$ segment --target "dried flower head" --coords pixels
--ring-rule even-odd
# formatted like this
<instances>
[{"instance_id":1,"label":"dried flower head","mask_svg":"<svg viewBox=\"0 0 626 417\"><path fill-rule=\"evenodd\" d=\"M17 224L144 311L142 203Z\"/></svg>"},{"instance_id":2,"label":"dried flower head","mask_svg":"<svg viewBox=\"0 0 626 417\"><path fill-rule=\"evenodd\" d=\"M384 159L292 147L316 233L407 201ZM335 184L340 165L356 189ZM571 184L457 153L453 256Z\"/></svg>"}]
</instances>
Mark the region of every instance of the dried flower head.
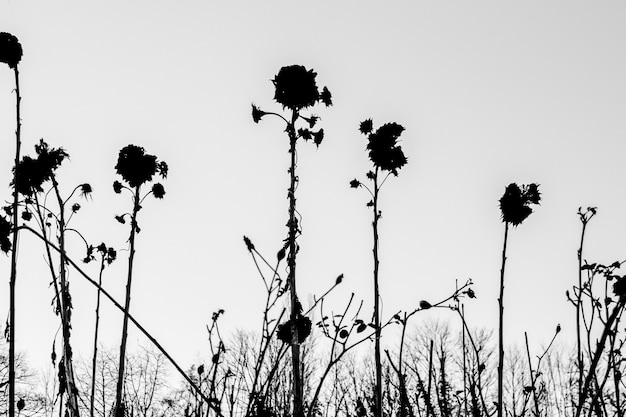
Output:
<instances>
[{"instance_id":1,"label":"dried flower head","mask_svg":"<svg viewBox=\"0 0 626 417\"><path fill-rule=\"evenodd\" d=\"M31 197L33 193L42 192L43 190L42 186L44 182L50 180L56 170L69 155L61 148L49 148L48 144L42 140L34 147L38 158L33 158L29 156L24 156L14 169L17 179L17 185L13 181L11 184L16 186L19 193Z\"/></svg>"},{"instance_id":2,"label":"dried flower head","mask_svg":"<svg viewBox=\"0 0 626 417\"><path fill-rule=\"evenodd\" d=\"M121 193L123 186L118 180L114 181L113 186L114 192L118 194Z\"/></svg>"},{"instance_id":3,"label":"dried flower head","mask_svg":"<svg viewBox=\"0 0 626 417\"><path fill-rule=\"evenodd\" d=\"M80 192L82 197L86 199L86 198L90 196L93 190L92 189L91 185L87 183L85 183L80 185Z\"/></svg>"},{"instance_id":4,"label":"dried flower head","mask_svg":"<svg viewBox=\"0 0 626 417\"><path fill-rule=\"evenodd\" d=\"M321 100L328 106L332 104L330 93L326 87L322 90L324 94L320 95L316 82L316 78L317 74L312 70L307 70L304 66L296 65L282 67L272 81L275 87L275 94L274 99L285 107L296 111L305 108L312 106Z\"/></svg>"},{"instance_id":5,"label":"dried flower head","mask_svg":"<svg viewBox=\"0 0 626 417\"><path fill-rule=\"evenodd\" d=\"M163 162L157 162L156 156L145 153L144 148L134 145L129 145L120 150L117 163L115 167L118 174L133 188L137 187L151 180L158 171L162 177L166 177L167 173L167 165ZM117 193L117 189L114 183L114 188Z\"/></svg>"},{"instance_id":6,"label":"dried flower head","mask_svg":"<svg viewBox=\"0 0 626 417\"><path fill-rule=\"evenodd\" d=\"M398 169L402 168L407 162L407 159L402 150L401 146L397 144L398 138L404 130L404 127L396 123L387 123L382 126L372 133L368 133L368 143L367 147L370 159L375 166L381 169L392 173L398 176ZM370 132L373 130L371 118L361 123L359 130L363 133Z\"/></svg>"},{"instance_id":7,"label":"dried flower head","mask_svg":"<svg viewBox=\"0 0 626 417\"><path fill-rule=\"evenodd\" d=\"M14 35L4 32L0 32L0 62L5 63L11 68L16 68L22 57L23 52L22 47L18 40Z\"/></svg>"},{"instance_id":8,"label":"dried flower head","mask_svg":"<svg viewBox=\"0 0 626 417\"><path fill-rule=\"evenodd\" d=\"M266 112L262 111L260 108L253 104L252 105L252 116L253 120L255 123L259 123L259 122L264 115L266 115Z\"/></svg>"},{"instance_id":9,"label":"dried flower head","mask_svg":"<svg viewBox=\"0 0 626 417\"><path fill-rule=\"evenodd\" d=\"M309 318L300 314L299 313L296 319L296 324L298 335L298 342L302 344L305 340L311 333L312 324ZM291 320L289 320L284 323L278 325L277 332L277 338L286 344L291 344L292 339L291 326Z\"/></svg>"},{"instance_id":10,"label":"dried flower head","mask_svg":"<svg viewBox=\"0 0 626 417\"><path fill-rule=\"evenodd\" d=\"M155 198L160 199L162 199L166 193L164 188L162 184L158 183L155 183L152 188L152 192Z\"/></svg>"},{"instance_id":11,"label":"dried flower head","mask_svg":"<svg viewBox=\"0 0 626 417\"><path fill-rule=\"evenodd\" d=\"M516 183L511 183L506 187L505 192L500 201L500 207L503 222L507 222L515 226L520 225L533 211L529 204L539 204L541 198L537 184L522 185L521 189Z\"/></svg>"},{"instance_id":12,"label":"dried flower head","mask_svg":"<svg viewBox=\"0 0 626 417\"><path fill-rule=\"evenodd\" d=\"M371 133L373 129L373 122L371 118L367 119L360 123L359 130L363 134L367 135Z\"/></svg>"},{"instance_id":13,"label":"dried flower head","mask_svg":"<svg viewBox=\"0 0 626 417\"><path fill-rule=\"evenodd\" d=\"M5 253L8 253L11 248L11 242L9 238L11 234L11 223L6 219L2 216L0 216L0 250Z\"/></svg>"}]
</instances>

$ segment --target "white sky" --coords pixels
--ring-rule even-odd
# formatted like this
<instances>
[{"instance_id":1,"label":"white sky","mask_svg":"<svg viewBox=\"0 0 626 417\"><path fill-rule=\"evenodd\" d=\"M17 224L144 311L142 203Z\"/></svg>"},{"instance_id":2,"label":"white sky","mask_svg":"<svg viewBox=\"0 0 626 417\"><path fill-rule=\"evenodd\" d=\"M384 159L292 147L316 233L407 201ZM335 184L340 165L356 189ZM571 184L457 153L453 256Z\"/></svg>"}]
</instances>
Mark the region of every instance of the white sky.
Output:
<instances>
[{"instance_id":1,"label":"white sky","mask_svg":"<svg viewBox=\"0 0 626 417\"><path fill-rule=\"evenodd\" d=\"M298 205L304 221L297 275L301 300L324 291L340 272L347 278L328 303L338 310L353 292L366 301L365 319L371 314L371 219L364 190L350 190L347 182L369 170L364 137L357 132L359 122L371 116L376 126L393 120L406 127L401 142L410 163L382 189L381 281L385 315L415 308L420 299L437 300L450 294L456 279L473 278L478 298L465 306L472 325L495 328L503 226L497 203L508 183L540 182L543 204L510 237L505 296L506 338L514 343L528 330L535 346L549 339L557 323L562 323L565 338L572 335L573 313L563 294L576 280L576 256L580 227L576 213L579 206L598 205L599 213L589 226L587 258L606 263L625 259L626 97L626 4L621 2L537 1L514 2L336 1L303 2L283 1L0 1L0 30L16 34L25 49L21 70L24 151L30 154L39 137L66 149L72 157L59 171L65 191L82 182L91 182L95 193L72 223L91 241L123 248L129 231L112 217L130 209L130 199L112 193L118 149L133 142L171 165L164 201L147 201L141 214L131 312L187 367L208 349L205 326L214 310L226 309L222 330L228 335L238 328L259 329L264 290L242 241L244 233L272 260L286 234L287 140L280 122L266 118L257 126L250 118L250 102L276 112L271 79L283 65L300 64L318 71L318 86L329 86L335 106L316 109L327 136L318 151L312 144L300 144ZM40 244L25 234L21 239L18 303L18 348L28 352L33 364L46 364L58 323L49 306L52 295ZM14 148L14 74L5 65L0 70L0 181L7 201ZM90 356L95 291L73 273L74 343L83 356ZM122 301L126 277L125 252L119 251L120 259L108 271L104 283ZM102 342L117 345L123 317L109 307L104 310ZM0 311L8 312L9 257L0 257L6 283L0 297ZM424 313L420 317L455 317L441 311ZM395 333L389 332L387 347L397 344ZM130 339L144 341L134 332Z\"/></svg>"}]
</instances>

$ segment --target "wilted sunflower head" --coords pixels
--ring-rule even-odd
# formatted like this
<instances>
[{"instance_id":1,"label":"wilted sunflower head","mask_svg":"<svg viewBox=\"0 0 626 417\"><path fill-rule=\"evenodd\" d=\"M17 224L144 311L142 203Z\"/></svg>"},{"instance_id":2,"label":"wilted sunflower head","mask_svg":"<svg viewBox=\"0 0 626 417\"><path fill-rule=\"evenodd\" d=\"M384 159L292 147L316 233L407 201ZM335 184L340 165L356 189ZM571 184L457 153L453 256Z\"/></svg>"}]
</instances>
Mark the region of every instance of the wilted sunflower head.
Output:
<instances>
[{"instance_id":1,"label":"wilted sunflower head","mask_svg":"<svg viewBox=\"0 0 626 417\"><path fill-rule=\"evenodd\" d=\"M8 253L11 248L11 242L9 238L11 231L11 223L2 216L0 216L0 250L5 253Z\"/></svg>"},{"instance_id":2,"label":"wilted sunflower head","mask_svg":"<svg viewBox=\"0 0 626 417\"><path fill-rule=\"evenodd\" d=\"M163 162L158 162L156 156L145 153L145 148L130 144L120 150L117 163L115 167L118 174L133 188L137 187L151 180L158 171L163 178L167 175L167 165Z\"/></svg>"},{"instance_id":3,"label":"wilted sunflower head","mask_svg":"<svg viewBox=\"0 0 626 417\"><path fill-rule=\"evenodd\" d=\"M4 32L0 32L0 62L5 63L11 68L15 68L20 61L22 57L23 52L22 47L18 40L14 35Z\"/></svg>"},{"instance_id":4,"label":"wilted sunflower head","mask_svg":"<svg viewBox=\"0 0 626 417\"><path fill-rule=\"evenodd\" d=\"M541 199L540 193L538 189L538 185L534 183L520 187L515 183L511 183L506 187L505 192L500 201L500 205L502 220L516 226L522 223L533 211L529 204L539 204Z\"/></svg>"},{"instance_id":5,"label":"wilted sunflower head","mask_svg":"<svg viewBox=\"0 0 626 417\"><path fill-rule=\"evenodd\" d=\"M395 175L398 175L398 169L402 168L408 161L402 150L401 146L397 144L398 138L404 130L404 127L396 123L387 123L382 126L372 133L368 133L368 143L367 147L370 159L375 166L383 170L389 171ZM371 119L362 122L359 130L363 133L372 131Z\"/></svg>"},{"instance_id":6,"label":"wilted sunflower head","mask_svg":"<svg viewBox=\"0 0 626 417\"><path fill-rule=\"evenodd\" d=\"M14 169L17 182L13 181L11 185L15 185L18 192L26 196L31 196L35 193L43 191L42 185L46 181L50 180L65 158L70 157L63 148L49 148L48 144L42 140L34 147L38 157L24 156Z\"/></svg>"},{"instance_id":7,"label":"wilted sunflower head","mask_svg":"<svg viewBox=\"0 0 626 417\"><path fill-rule=\"evenodd\" d=\"M298 110L312 106L321 100L328 106L332 104L330 92L325 87L321 96L316 83L316 78L317 74L312 70L307 70L304 66L296 65L282 67L272 81L275 87L275 94L274 99L285 107L294 110Z\"/></svg>"}]
</instances>

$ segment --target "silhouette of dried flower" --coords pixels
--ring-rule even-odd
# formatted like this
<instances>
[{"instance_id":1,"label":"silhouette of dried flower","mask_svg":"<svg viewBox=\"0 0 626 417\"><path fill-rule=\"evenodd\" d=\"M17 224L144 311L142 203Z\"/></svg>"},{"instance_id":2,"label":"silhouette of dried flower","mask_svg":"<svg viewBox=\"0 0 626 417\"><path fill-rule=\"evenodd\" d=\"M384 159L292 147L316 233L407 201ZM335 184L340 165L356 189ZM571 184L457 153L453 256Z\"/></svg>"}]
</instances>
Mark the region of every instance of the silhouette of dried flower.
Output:
<instances>
[{"instance_id":1,"label":"silhouette of dried flower","mask_svg":"<svg viewBox=\"0 0 626 417\"><path fill-rule=\"evenodd\" d=\"M312 326L311 320L307 317L306 317L298 313L296 320L296 324L298 335L298 342L302 344L309 335L310 335ZM291 344L292 337L291 330L291 320L289 320L284 323L278 325L277 332L277 338L286 344Z\"/></svg>"},{"instance_id":2,"label":"silhouette of dried flower","mask_svg":"<svg viewBox=\"0 0 626 417\"><path fill-rule=\"evenodd\" d=\"M252 252L255 248L254 244L251 241L248 237L244 236L243 239L248 251Z\"/></svg>"},{"instance_id":3,"label":"silhouette of dried flower","mask_svg":"<svg viewBox=\"0 0 626 417\"><path fill-rule=\"evenodd\" d=\"M169 168L166 162L162 161L159 161L157 165L157 171L162 178L167 178Z\"/></svg>"},{"instance_id":4,"label":"silhouette of dried flower","mask_svg":"<svg viewBox=\"0 0 626 417\"><path fill-rule=\"evenodd\" d=\"M404 154L401 148L397 143L398 138L404 130L404 127L396 123L387 123L368 135L368 143L367 147L370 159L375 166L381 169L392 173L398 175L397 170L401 168L407 163L407 159ZM363 128L363 124L369 121L362 122L362 132L372 128L366 124Z\"/></svg>"},{"instance_id":5,"label":"silhouette of dried flower","mask_svg":"<svg viewBox=\"0 0 626 417\"><path fill-rule=\"evenodd\" d=\"M80 185L81 195L83 198L86 198L91 195L92 191L92 188L90 184L86 183Z\"/></svg>"},{"instance_id":6,"label":"silhouette of dried flower","mask_svg":"<svg viewBox=\"0 0 626 417\"><path fill-rule=\"evenodd\" d=\"M313 132L313 139L314 143L318 148L319 146L323 140L324 136L324 131L323 129L319 129L317 132Z\"/></svg>"},{"instance_id":7,"label":"silhouette of dried flower","mask_svg":"<svg viewBox=\"0 0 626 417\"><path fill-rule=\"evenodd\" d=\"M20 61L22 57L23 52L22 47L18 40L14 35L4 32L0 32L0 62L5 63L11 68L15 68Z\"/></svg>"},{"instance_id":8,"label":"silhouette of dried flower","mask_svg":"<svg viewBox=\"0 0 626 417\"><path fill-rule=\"evenodd\" d=\"M26 221L28 221L32 219L32 213L28 211L23 211L21 215L21 218Z\"/></svg>"},{"instance_id":9,"label":"silhouette of dried flower","mask_svg":"<svg viewBox=\"0 0 626 417\"><path fill-rule=\"evenodd\" d=\"M168 166L163 162L157 163L157 159L155 155L146 154L144 148L134 145L128 145L120 150L117 163L115 167L117 172L131 187L135 188L151 180L154 175L158 172L164 179L167 175Z\"/></svg>"},{"instance_id":10,"label":"silhouette of dried flower","mask_svg":"<svg viewBox=\"0 0 626 417\"><path fill-rule=\"evenodd\" d=\"M349 336L349 332L345 329L341 329L339 333L339 337L343 339L347 338Z\"/></svg>"},{"instance_id":11,"label":"silhouette of dried flower","mask_svg":"<svg viewBox=\"0 0 626 417\"><path fill-rule=\"evenodd\" d=\"M119 194L120 193L121 193L123 186L118 180L114 181L113 186L114 192Z\"/></svg>"},{"instance_id":12,"label":"silhouette of dried flower","mask_svg":"<svg viewBox=\"0 0 626 417\"><path fill-rule=\"evenodd\" d=\"M258 107L256 105L252 104L252 114L253 120L255 123L259 123L259 122L263 116L267 114L267 113L263 111Z\"/></svg>"},{"instance_id":13,"label":"silhouette of dried flower","mask_svg":"<svg viewBox=\"0 0 626 417\"><path fill-rule=\"evenodd\" d=\"M332 96L330 92L327 87L324 87L321 94L320 93L320 98L321 100L327 107L332 106Z\"/></svg>"},{"instance_id":14,"label":"silhouette of dried flower","mask_svg":"<svg viewBox=\"0 0 626 417\"><path fill-rule=\"evenodd\" d=\"M75 213L80 210L81 207L80 204L76 203L72 205L71 209L73 213Z\"/></svg>"},{"instance_id":15,"label":"silhouette of dried flower","mask_svg":"<svg viewBox=\"0 0 626 417\"><path fill-rule=\"evenodd\" d=\"M373 122L371 118L367 119L360 123L359 131L364 134L367 135L371 133L373 129Z\"/></svg>"},{"instance_id":16,"label":"silhouette of dried flower","mask_svg":"<svg viewBox=\"0 0 626 417\"><path fill-rule=\"evenodd\" d=\"M296 111L305 108L312 106L321 98L315 80L317 74L312 70L307 70L304 66L296 65L286 66L281 68L278 73L272 81L275 87L275 95L274 99L285 107Z\"/></svg>"},{"instance_id":17,"label":"silhouette of dried flower","mask_svg":"<svg viewBox=\"0 0 626 417\"><path fill-rule=\"evenodd\" d=\"M17 402L17 407L20 412L24 409L25 405L25 400L22 398L20 398Z\"/></svg>"},{"instance_id":18,"label":"silhouette of dried flower","mask_svg":"<svg viewBox=\"0 0 626 417\"><path fill-rule=\"evenodd\" d=\"M11 223L6 219L2 216L0 216L0 250L5 253L8 253L11 248L11 242L9 238L11 234Z\"/></svg>"},{"instance_id":19,"label":"silhouette of dried flower","mask_svg":"<svg viewBox=\"0 0 626 417\"><path fill-rule=\"evenodd\" d=\"M160 199L162 199L163 198L165 194L165 190L162 184L158 183L155 183L152 188L152 192L155 198Z\"/></svg>"},{"instance_id":20,"label":"silhouette of dried flower","mask_svg":"<svg viewBox=\"0 0 626 417\"><path fill-rule=\"evenodd\" d=\"M119 223L124 224L125 224L125 222L124 215L116 215L115 218Z\"/></svg>"},{"instance_id":21,"label":"silhouette of dried flower","mask_svg":"<svg viewBox=\"0 0 626 417\"><path fill-rule=\"evenodd\" d=\"M429 302L425 300L421 300L419 303L419 307L424 310L426 309L430 309L432 306Z\"/></svg>"},{"instance_id":22,"label":"silhouette of dried flower","mask_svg":"<svg viewBox=\"0 0 626 417\"><path fill-rule=\"evenodd\" d=\"M340 285L343 280L344 276L345 275L341 274L336 278L335 285Z\"/></svg>"},{"instance_id":23,"label":"silhouette of dried flower","mask_svg":"<svg viewBox=\"0 0 626 417\"><path fill-rule=\"evenodd\" d=\"M528 204L539 204L541 198L537 184L524 185L520 188L516 183L511 183L506 187L504 195L499 199L502 218L503 222L507 222L515 226L520 225L533 211Z\"/></svg>"},{"instance_id":24,"label":"silhouette of dried flower","mask_svg":"<svg viewBox=\"0 0 626 417\"><path fill-rule=\"evenodd\" d=\"M68 155L63 148L49 148L47 143L40 139L39 145L34 146L38 157L35 159L29 156L24 156L14 169L16 171L18 183L16 184L12 180L12 185L16 185L17 191L24 195L30 196L34 193L43 191L42 185L46 181L51 179L54 174L54 172Z\"/></svg>"},{"instance_id":25,"label":"silhouette of dried flower","mask_svg":"<svg viewBox=\"0 0 626 417\"><path fill-rule=\"evenodd\" d=\"M310 116L312 117L307 118L303 117L304 120L308 122L309 126L309 128L313 129L315 125L319 119L319 117L314 115Z\"/></svg>"},{"instance_id":26,"label":"silhouette of dried flower","mask_svg":"<svg viewBox=\"0 0 626 417\"><path fill-rule=\"evenodd\" d=\"M308 140L312 139L312 133L309 129L305 129L302 128L298 129L298 136L303 138L304 140Z\"/></svg>"},{"instance_id":27,"label":"silhouette of dried flower","mask_svg":"<svg viewBox=\"0 0 626 417\"><path fill-rule=\"evenodd\" d=\"M353 188L357 188L362 184L356 179L354 179L350 181L350 187Z\"/></svg>"}]
</instances>

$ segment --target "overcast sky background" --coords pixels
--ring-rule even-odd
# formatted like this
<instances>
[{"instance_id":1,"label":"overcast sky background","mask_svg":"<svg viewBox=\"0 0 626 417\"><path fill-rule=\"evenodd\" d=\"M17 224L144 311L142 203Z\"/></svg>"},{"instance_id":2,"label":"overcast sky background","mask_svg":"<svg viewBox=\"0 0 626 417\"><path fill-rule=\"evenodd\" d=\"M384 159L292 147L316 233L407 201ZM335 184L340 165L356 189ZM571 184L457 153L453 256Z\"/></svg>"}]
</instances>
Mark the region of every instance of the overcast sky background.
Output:
<instances>
[{"instance_id":1,"label":"overcast sky background","mask_svg":"<svg viewBox=\"0 0 626 417\"><path fill-rule=\"evenodd\" d=\"M543 195L542 205L510 236L505 295L506 338L519 343L527 330L534 348L548 341L557 323L564 327L563 340L573 335L574 311L563 294L575 282L580 224L576 213L579 206L598 206L599 214L589 225L586 258L607 263L626 259L626 167L624 163L626 128L626 4L622 2L536 1L515 2L335 1L109 1L105 2L0 0L0 29L18 36L25 53L20 64L24 153L31 154L39 138L66 149L72 158L58 172L64 191L89 181L95 192L72 222L92 243L106 242L118 248L119 259L106 273L103 284L122 301L126 282L128 229L112 218L131 209L130 197L112 192L118 150L132 142L170 164L164 201L148 200L141 211L131 312L186 368L208 352L206 325L213 311L225 309L221 330L228 337L238 328L259 329L264 289L241 238L245 234L272 260L286 235L288 142L278 119L266 118L257 126L250 117L251 102L270 112L282 110L273 100L272 79L281 66L297 64L316 69L318 86L329 86L335 106L314 109L327 136L320 147L299 143L298 210L303 216L298 263L298 288L303 301L325 291L340 272L346 279L326 304L340 310L352 292L365 301L364 320L372 315L371 215L366 191L349 189L349 180L363 177L370 166L358 122L371 117L376 126L393 120L405 126L401 144L410 162L383 189L381 200L381 289L385 316L416 308L420 299L435 301L450 294L457 280L473 279L478 298L465 304L471 326L496 329L498 284L504 228L497 203L507 184L537 182ZM50 308L51 296L41 245L25 232L20 239L17 346L39 367L47 363L58 323ZM15 125L13 73L4 65L0 70L0 182L9 201ZM74 349L90 357L96 292L76 274L72 273ZM102 343L117 347L123 316L104 303ZM0 311L8 313L9 257L0 257L5 282L0 299ZM451 312L423 312L415 322L434 317L455 319ZM398 339L392 330L384 344L393 348ZM135 330L130 337L133 343L148 344ZM96 277L96 264L87 269Z\"/></svg>"}]
</instances>

